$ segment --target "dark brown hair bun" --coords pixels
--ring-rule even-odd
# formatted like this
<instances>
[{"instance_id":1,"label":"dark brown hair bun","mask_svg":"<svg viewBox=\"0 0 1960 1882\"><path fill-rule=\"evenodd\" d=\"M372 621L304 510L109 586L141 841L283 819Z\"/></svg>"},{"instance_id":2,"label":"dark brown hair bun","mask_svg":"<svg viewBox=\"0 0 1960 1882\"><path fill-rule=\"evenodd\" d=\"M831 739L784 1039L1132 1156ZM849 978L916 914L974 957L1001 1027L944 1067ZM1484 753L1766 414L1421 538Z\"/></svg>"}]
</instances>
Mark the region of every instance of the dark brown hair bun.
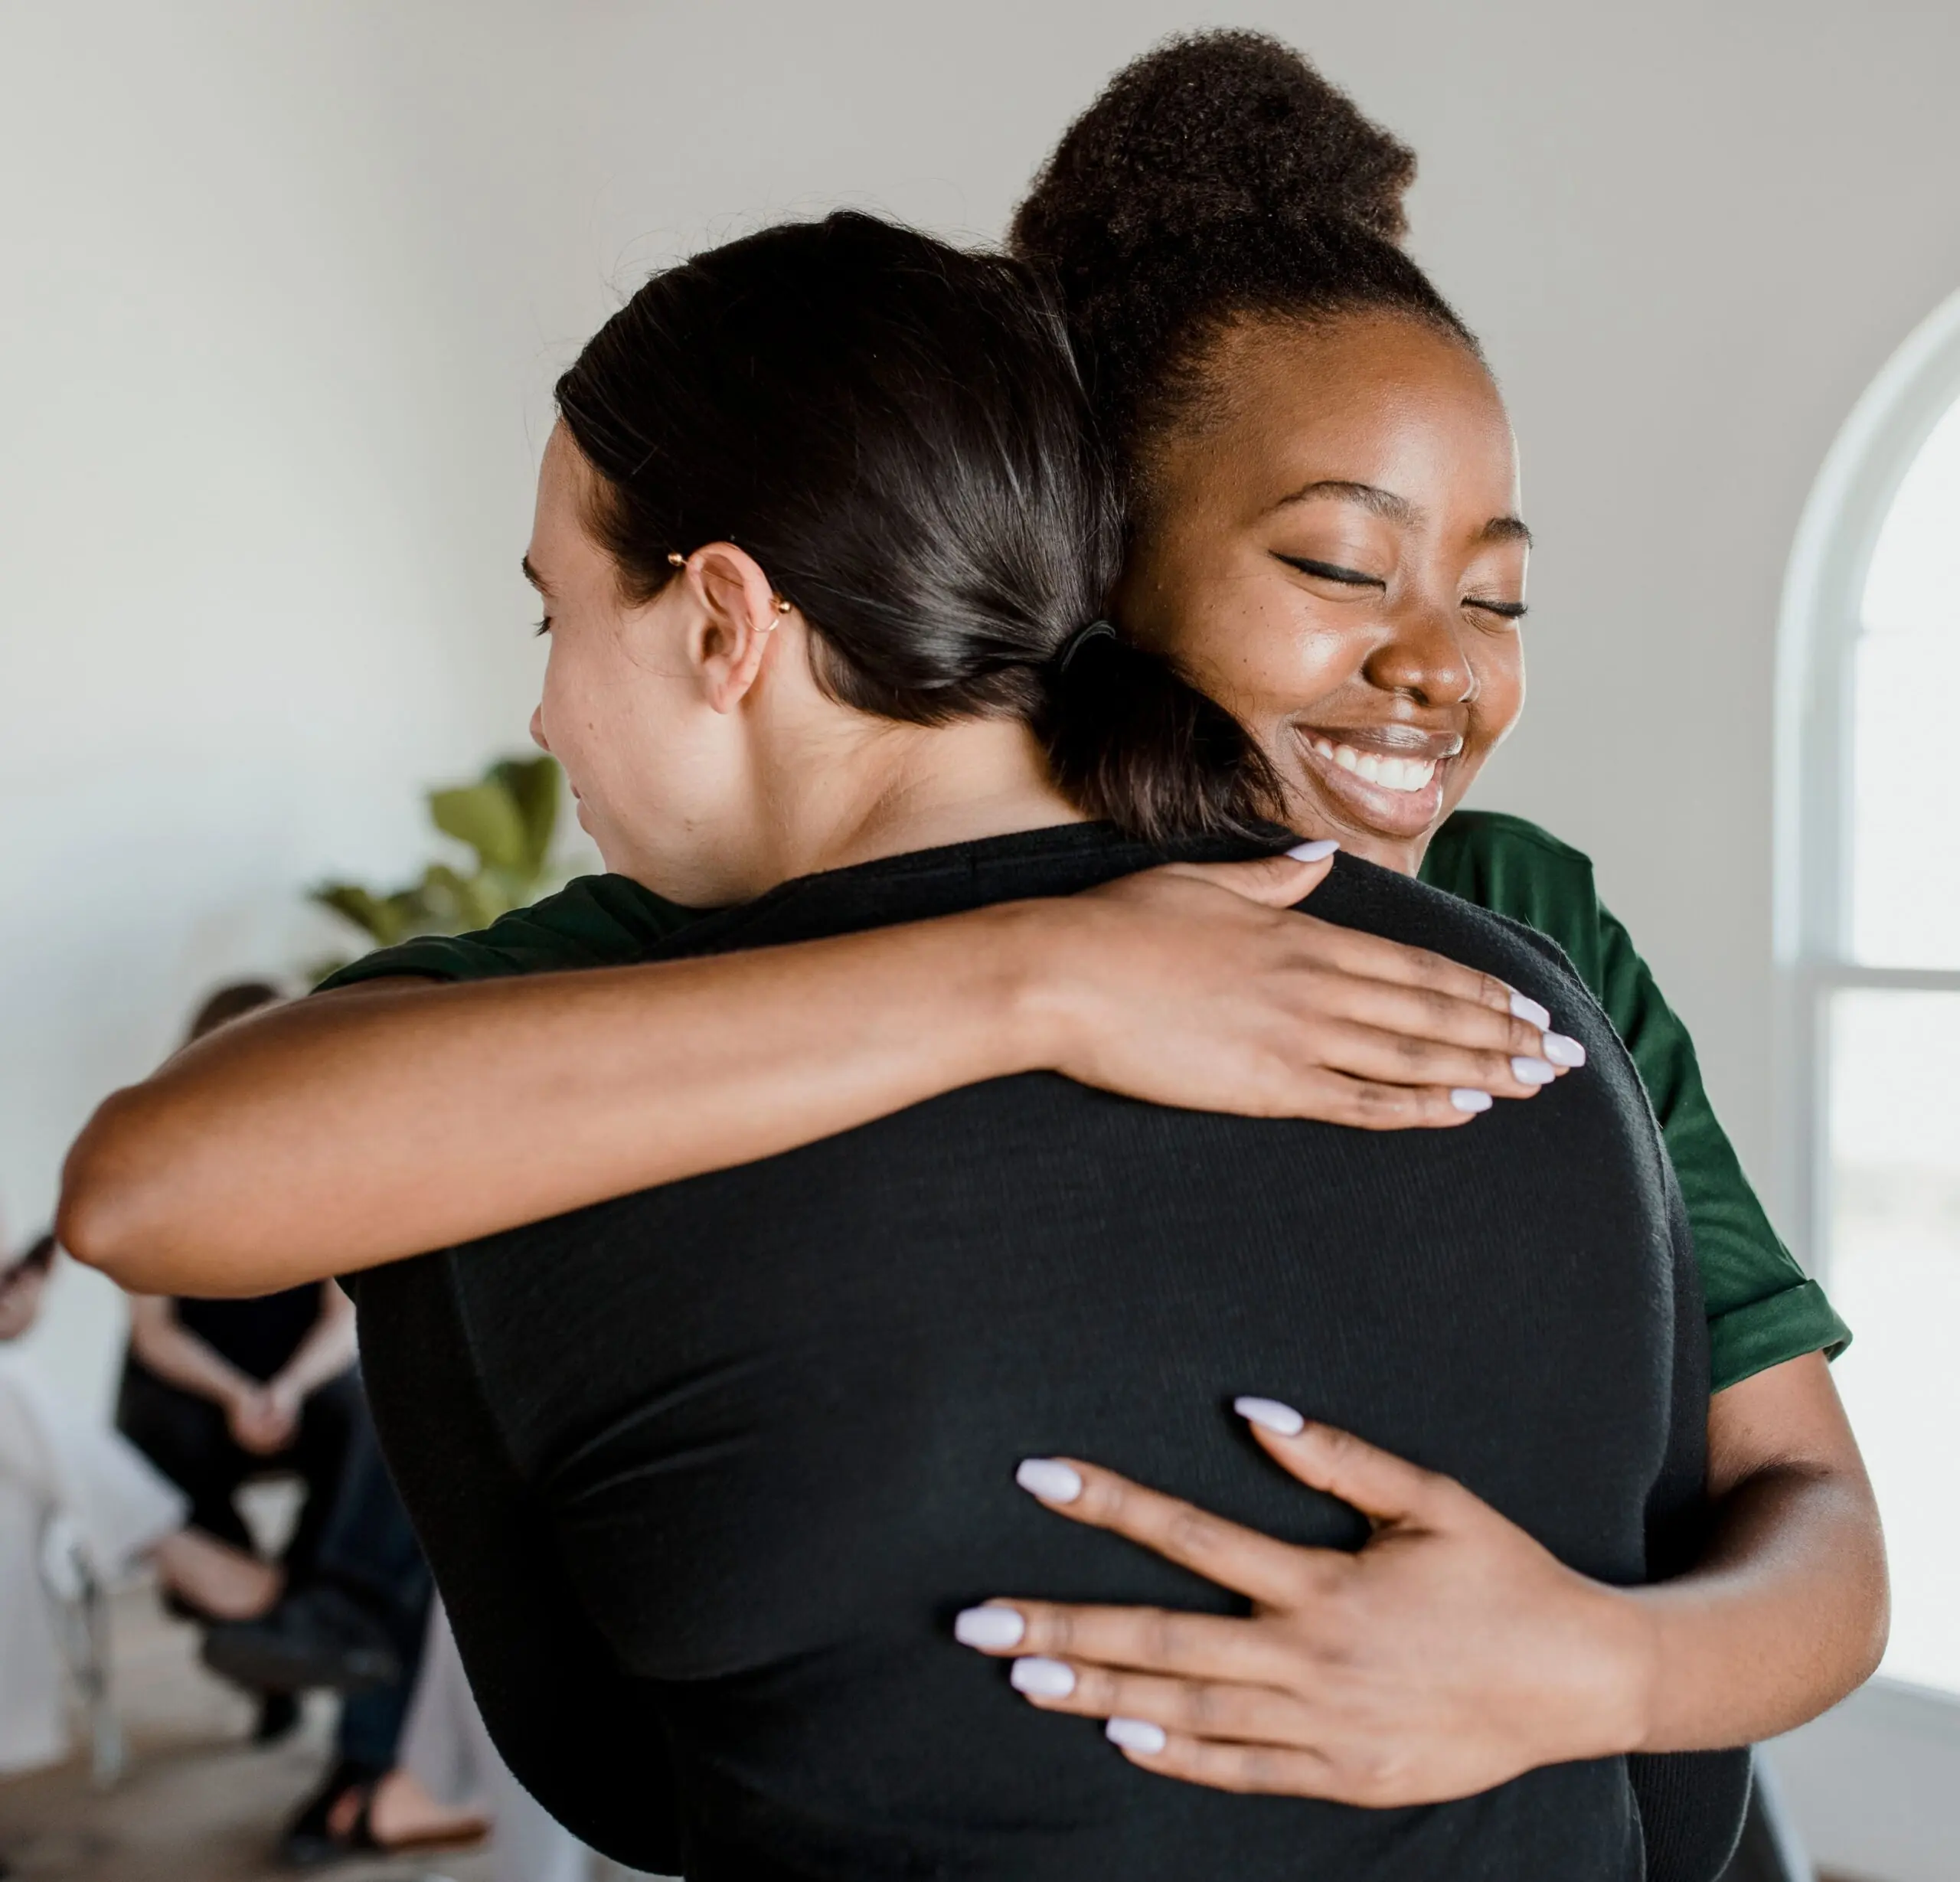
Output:
<instances>
[{"instance_id":1,"label":"dark brown hair bun","mask_svg":"<svg viewBox=\"0 0 1960 1882\"><path fill-rule=\"evenodd\" d=\"M1119 72L1063 136L1011 224L1010 247L1055 279L1099 422L1122 475L1133 527L1147 498L1153 449L1210 396L1210 354L1221 332L1240 318L1315 321L1374 310L1418 319L1476 349L1474 338L1399 243L1406 228L1402 200L1416 173L1416 155L1280 41L1246 31L1213 31L1170 39Z\"/></svg>"},{"instance_id":2,"label":"dark brown hair bun","mask_svg":"<svg viewBox=\"0 0 1960 1882\"><path fill-rule=\"evenodd\" d=\"M1416 176L1416 153L1369 118L1293 49L1266 34L1217 30L1171 38L1122 70L1063 136L1016 216L1010 240L1018 251L1054 257L1081 250L1089 242L1122 248L1167 227L1182 230L1233 216L1331 215L1351 221L1385 240L1399 242L1406 231L1402 199Z\"/></svg>"}]
</instances>

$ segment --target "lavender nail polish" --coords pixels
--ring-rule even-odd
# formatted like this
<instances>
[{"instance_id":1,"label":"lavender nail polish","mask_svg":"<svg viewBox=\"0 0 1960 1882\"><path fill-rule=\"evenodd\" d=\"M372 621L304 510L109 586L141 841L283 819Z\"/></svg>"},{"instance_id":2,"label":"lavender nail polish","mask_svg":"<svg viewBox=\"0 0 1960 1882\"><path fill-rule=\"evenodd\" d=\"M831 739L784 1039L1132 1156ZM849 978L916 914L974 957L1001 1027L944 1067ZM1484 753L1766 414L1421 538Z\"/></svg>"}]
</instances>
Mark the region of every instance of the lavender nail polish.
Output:
<instances>
[{"instance_id":1,"label":"lavender nail polish","mask_svg":"<svg viewBox=\"0 0 1960 1882\"><path fill-rule=\"evenodd\" d=\"M1067 1465L1051 1459L1030 1459L1023 1460L1017 1468L1014 1478L1019 1486L1041 1500L1051 1503L1069 1504L1081 1495L1083 1483L1078 1472Z\"/></svg>"},{"instance_id":2,"label":"lavender nail polish","mask_svg":"<svg viewBox=\"0 0 1960 1882\"><path fill-rule=\"evenodd\" d=\"M1031 1696L1057 1698L1067 1696L1074 1691L1077 1678L1073 1671L1063 1662L1037 1656L1015 1660L1010 1671L1010 1682L1016 1690Z\"/></svg>"},{"instance_id":3,"label":"lavender nail polish","mask_svg":"<svg viewBox=\"0 0 1960 1882\"><path fill-rule=\"evenodd\" d=\"M956 1616L953 1629L955 1639L962 1644L977 1648L1008 1648L1018 1644L1025 1634L1026 1625L1023 1615L1010 1606L988 1604L963 1611Z\"/></svg>"}]
</instances>

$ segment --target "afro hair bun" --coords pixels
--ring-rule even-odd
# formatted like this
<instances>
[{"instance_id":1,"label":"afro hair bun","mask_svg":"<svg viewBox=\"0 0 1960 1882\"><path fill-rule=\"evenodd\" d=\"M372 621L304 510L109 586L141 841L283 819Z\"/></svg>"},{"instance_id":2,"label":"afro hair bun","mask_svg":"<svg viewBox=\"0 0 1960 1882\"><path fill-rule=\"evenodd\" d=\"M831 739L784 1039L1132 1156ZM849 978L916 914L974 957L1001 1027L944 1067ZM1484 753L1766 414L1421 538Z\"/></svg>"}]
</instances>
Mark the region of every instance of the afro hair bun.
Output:
<instances>
[{"instance_id":1,"label":"afro hair bun","mask_svg":"<svg viewBox=\"0 0 1960 1882\"><path fill-rule=\"evenodd\" d=\"M1219 29L1171 38L1122 69L1067 132L1015 216L1009 240L1016 253L1062 269L1096 256L1103 265L1222 221L1254 217L1339 219L1393 243L1406 232L1402 200L1416 172L1414 152L1371 121L1292 48L1263 33Z\"/></svg>"}]
</instances>

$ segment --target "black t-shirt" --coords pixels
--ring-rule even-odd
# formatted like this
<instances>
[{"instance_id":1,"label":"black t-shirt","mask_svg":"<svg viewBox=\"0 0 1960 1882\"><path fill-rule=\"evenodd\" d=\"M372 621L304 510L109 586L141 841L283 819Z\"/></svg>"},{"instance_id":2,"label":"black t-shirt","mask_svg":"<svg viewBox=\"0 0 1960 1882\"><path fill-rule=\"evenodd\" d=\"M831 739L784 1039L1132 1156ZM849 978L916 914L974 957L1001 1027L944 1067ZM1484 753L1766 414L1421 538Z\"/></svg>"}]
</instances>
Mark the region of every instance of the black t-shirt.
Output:
<instances>
[{"instance_id":1,"label":"black t-shirt","mask_svg":"<svg viewBox=\"0 0 1960 1882\"><path fill-rule=\"evenodd\" d=\"M315 1282L257 1298L211 1299L178 1298L174 1306L179 1324L248 1377L262 1382L272 1379L283 1368L318 1322L325 1306L324 1285Z\"/></svg>"},{"instance_id":2,"label":"black t-shirt","mask_svg":"<svg viewBox=\"0 0 1960 1882\"><path fill-rule=\"evenodd\" d=\"M1315 916L1433 949L1497 974L1558 1011L1591 1055L1586 1070L1453 1132L1383 1134L1161 1109L1040 1074L974 1085L795 1152L629 1196L366 1276L358 1290L366 1376L388 1456L426 1545L487 1724L519 1779L576 1833L630 1864L708 1878L1322 1878L1351 1882L1642 1876L1642 1828L1625 1759L1547 1767L1462 1803L1386 1812L1221 1793L1157 1778L1124 1762L1090 1722L1037 1713L949 1632L959 1607L1001 1593L1232 1611L1232 1597L1128 1544L1046 1513L1011 1482L1021 1457L1086 1456L1282 1537L1353 1547L1360 1518L1277 1472L1228 1411L1235 1394L1269 1394L1462 1481L1579 1570L1623 1584L1677 1570L1698 1542L1709 1374L1702 1305L1679 1197L1637 1075L1607 1021L1543 938L1404 878L1344 858L1312 900ZM802 881L692 925L659 952L694 954L808 939L1031 895L1070 893L1163 859L1099 826L1070 826L905 856Z\"/></svg>"}]
</instances>

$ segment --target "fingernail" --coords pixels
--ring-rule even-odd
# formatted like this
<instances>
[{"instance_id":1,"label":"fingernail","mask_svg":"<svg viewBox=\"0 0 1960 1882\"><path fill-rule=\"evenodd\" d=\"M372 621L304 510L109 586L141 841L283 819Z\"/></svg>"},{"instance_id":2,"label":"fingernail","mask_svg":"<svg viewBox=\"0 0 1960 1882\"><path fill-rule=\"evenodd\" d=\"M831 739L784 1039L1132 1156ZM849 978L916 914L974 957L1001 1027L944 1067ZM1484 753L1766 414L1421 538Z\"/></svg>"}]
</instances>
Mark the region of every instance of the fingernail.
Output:
<instances>
[{"instance_id":1,"label":"fingernail","mask_svg":"<svg viewBox=\"0 0 1960 1882\"><path fill-rule=\"evenodd\" d=\"M1121 1748L1148 1754L1162 1752L1166 1743L1165 1733L1161 1727L1152 1722L1117 1716L1109 1720L1106 1726L1106 1738Z\"/></svg>"},{"instance_id":2,"label":"fingernail","mask_svg":"<svg viewBox=\"0 0 1960 1882\"><path fill-rule=\"evenodd\" d=\"M987 1605L962 1611L956 1616L952 1632L959 1643L977 1648L1005 1648L1018 1644L1025 1633L1025 1617L1011 1606Z\"/></svg>"},{"instance_id":3,"label":"fingernail","mask_svg":"<svg viewBox=\"0 0 1960 1882\"><path fill-rule=\"evenodd\" d=\"M1474 1088L1455 1088L1450 1093L1450 1100L1453 1106L1460 1111L1473 1113L1482 1113L1491 1108L1494 1100L1488 1093Z\"/></svg>"},{"instance_id":4,"label":"fingernail","mask_svg":"<svg viewBox=\"0 0 1960 1882\"><path fill-rule=\"evenodd\" d=\"M1076 1675L1065 1663L1045 1658L1029 1656L1014 1661L1010 1675L1010 1683L1019 1691L1034 1696L1052 1697L1067 1697L1076 1688Z\"/></svg>"},{"instance_id":5,"label":"fingernail","mask_svg":"<svg viewBox=\"0 0 1960 1882\"><path fill-rule=\"evenodd\" d=\"M1550 1015L1547 1008L1514 989L1510 995L1510 1008L1514 1016L1526 1021L1542 1031L1550 1026Z\"/></svg>"},{"instance_id":6,"label":"fingernail","mask_svg":"<svg viewBox=\"0 0 1960 1882\"><path fill-rule=\"evenodd\" d=\"M1544 1059L1527 1056L1516 1056L1510 1060L1513 1074L1518 1082L1529 1085L1540 1086L1551 1082L1557 1076L1555 1067Z\"/></svg>"},{"instance_id":7,"label":"fingernail","mask_svg":"<svg viewBox=\"0 0 1960 1882\"><path fill-rule=\"evenodd\" d=\"M1071 1503L1082 1493L1083 1482L1079 1473L1067 1465L1051 1459L1030 1459L1023 1460L1016 1469L1015 1480L1019 1486L1044 1501L1062 1504Z\"/></svg>"},{"instance_id":8,"label":"fingernail","mask_svg":"<svg viewBox=\"0 0 1960 1882\"><path fill-rule=\"evenodd\" d=\"M1233 1409L1250 1423L1282 1436L1298 1436L1304 1429L1305 1420L1299 1412L1282 1402L1259 1397L1243 1396L1234 1399Z\"/></svg>"},{"instance_id":9,"label":"fingernail","mask_svg":"<svg viewBox=\"0 0 1960 1882\"><path fill-rule=\"evenodd\" d=\"M1291 848L1285 854L1291 858L1310 862L1321 860L1338 851L1341 846L1336 839L1315 839L1304 841Z\"/></svg>"},{"instance_id":10,"label":"fingernail","mask_svg":"<svg viewBox=\"0 0 1960 1882\"><path fill-rule=\"evenodd\" d=\"M1580 1042L1569 1037L1548 1031L1544 1034L1543 1049L1545 1057L1556 1066L1577 1067L1586 1064L1586 1051Z\"/></svg>"}]
</instances>

